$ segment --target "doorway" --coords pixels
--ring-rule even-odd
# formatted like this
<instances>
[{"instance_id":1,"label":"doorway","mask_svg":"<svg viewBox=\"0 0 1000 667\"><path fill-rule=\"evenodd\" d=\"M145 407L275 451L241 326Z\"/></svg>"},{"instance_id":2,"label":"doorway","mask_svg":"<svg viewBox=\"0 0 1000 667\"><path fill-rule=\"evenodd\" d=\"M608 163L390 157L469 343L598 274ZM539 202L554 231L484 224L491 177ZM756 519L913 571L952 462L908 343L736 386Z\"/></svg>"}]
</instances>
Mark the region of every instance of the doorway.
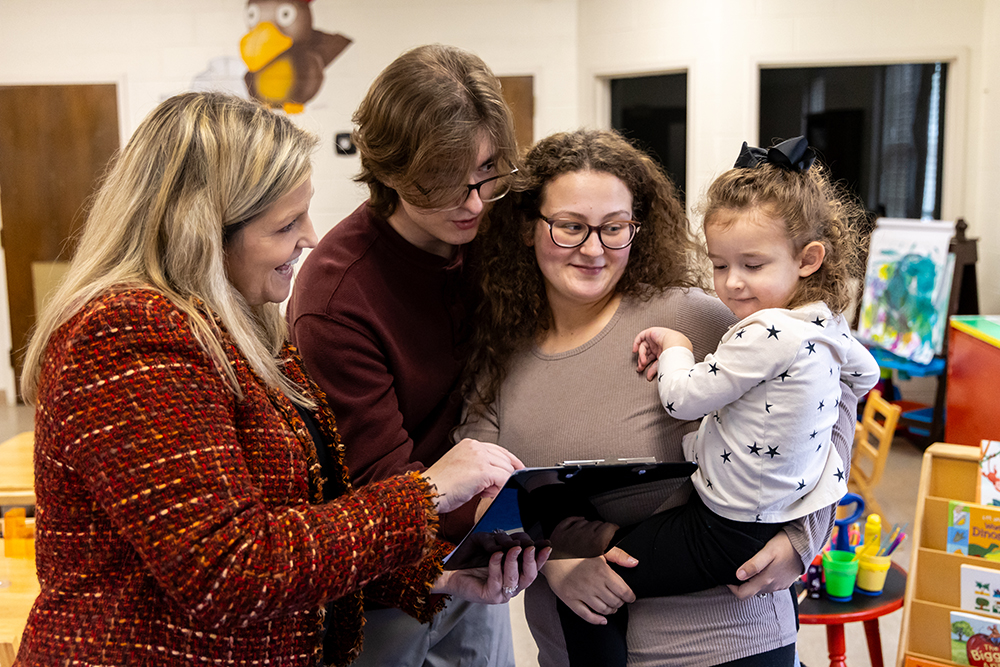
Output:
<instances>
[{"instance_id":1,"label":"doorway","mask_svg":"<svg viewBox=\"0 0 1000 667\"><path fill-rule=\"evenodd\" d=\"M503 96L511 110L514 120L515 137L519 154L523 154L532 146L534 132L533 123L534 113L533 76L514 76L498 77L501 83Z\"/></svg>"},{"instance_id":2,"label":"doorway","mask_svg":"<svg viewBox=\"0 0 1000 667\"><path fill-rule=\"evenodd\" d=\"M686 185L687 86L687 73L683 73L612 79L610 83L611 99L611 126L651 155L664 169L676 185L683 204Z\"/></svg>"},{"instance_id":3,"label":"doorway","mask_svg":"<svg viewBox=\"0 0 1000 667\"><path fill-rule=\"evenodd\" d=\"M12 348L9 353L19 387L25 348L36 317L36 299L41 302L44 288L32 278L59 275L61 262L68 262L75 249L75 238L85 218L86 205L109 161L119 146L119 132L116 84L90 85L0 86L0 211L3 223L0 238L5 254Z\"/></svg>"}]
</instances>

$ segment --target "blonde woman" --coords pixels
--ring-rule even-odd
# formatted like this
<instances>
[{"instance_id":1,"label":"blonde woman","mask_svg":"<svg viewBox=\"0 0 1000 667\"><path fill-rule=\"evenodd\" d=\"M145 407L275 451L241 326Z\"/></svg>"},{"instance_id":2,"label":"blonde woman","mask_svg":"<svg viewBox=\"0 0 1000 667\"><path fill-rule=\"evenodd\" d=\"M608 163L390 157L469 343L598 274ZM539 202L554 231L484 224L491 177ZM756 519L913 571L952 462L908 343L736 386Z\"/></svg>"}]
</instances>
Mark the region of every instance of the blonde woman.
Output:
<instances>
[{"instance_id":1,"label":"blonde woman","mask_svg":"<svg viewBox=\"0 0 1000 667\"><path fill-rule=\"evenodd\" d=\"M191 93L166 100L144 120L111 169L95 201L65 284L41 319L28 351L22 386L24 395L36 403L37 566L42 589L31 613L17 659L19 666L67 663L112 665L271 664L314 666L320 662L324 603L338 599L326 615L326 641L331 663L346 664L361 648L361 586L367 594L427 619L438 609L430 592L451 593L484 602L504 602L503 588L526 586L535 576L537 561L494 558L487 570L441 574L441 543L435 539L437 517L481 493L492 494L521 462L497 446L467 441L422 474L411 473L352 490L347 478L334 419L289 345L277 304L288 296L294 262L317 241L309 215L312 136L253 103L222 95ZM320 473L317 445L338 472L325 480Z\"/></svg>"}]
</instances>

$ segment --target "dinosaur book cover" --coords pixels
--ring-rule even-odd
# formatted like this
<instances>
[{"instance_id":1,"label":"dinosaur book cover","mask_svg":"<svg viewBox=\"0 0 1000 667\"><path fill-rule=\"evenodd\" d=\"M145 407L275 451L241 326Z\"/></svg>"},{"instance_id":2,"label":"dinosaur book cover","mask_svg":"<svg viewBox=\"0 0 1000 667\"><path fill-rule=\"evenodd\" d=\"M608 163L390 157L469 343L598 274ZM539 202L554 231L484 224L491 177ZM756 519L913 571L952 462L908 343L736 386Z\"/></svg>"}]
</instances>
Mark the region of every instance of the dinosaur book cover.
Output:
<instances>
[{"instance_id":1,"label":"dinosaur book cover","mask_svg":"<svg viewBox=\"0 0 1000 667\"><path fill-rule=\"evenodd\" d=\"M956 501L949 501L947 551L1000 562L1000 507L986 506Z\"/></svg>"}]
</instances>

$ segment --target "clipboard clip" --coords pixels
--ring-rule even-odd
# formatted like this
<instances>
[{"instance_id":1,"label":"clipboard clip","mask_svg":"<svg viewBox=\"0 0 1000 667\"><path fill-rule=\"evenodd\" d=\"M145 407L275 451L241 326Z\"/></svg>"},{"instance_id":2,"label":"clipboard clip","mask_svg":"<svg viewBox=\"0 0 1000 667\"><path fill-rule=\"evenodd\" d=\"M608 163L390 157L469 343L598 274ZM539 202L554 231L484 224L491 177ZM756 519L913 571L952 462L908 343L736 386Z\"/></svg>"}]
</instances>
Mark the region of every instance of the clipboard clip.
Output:
<instances>
[{"instance_id":1,"label":"clipboard clip","mask_svg":"<svg viewBox=\"0 0 1000 667\"><path fill-rule=\"evenodd\" d=\"M605 463L606 459L586 459L582 460L569 460L561 462L557 465L564 467L597 466ZM658 462L655 456L638 457L619 458L614 461L618 464L655 464Z\"/></svg>"}]
</instances>

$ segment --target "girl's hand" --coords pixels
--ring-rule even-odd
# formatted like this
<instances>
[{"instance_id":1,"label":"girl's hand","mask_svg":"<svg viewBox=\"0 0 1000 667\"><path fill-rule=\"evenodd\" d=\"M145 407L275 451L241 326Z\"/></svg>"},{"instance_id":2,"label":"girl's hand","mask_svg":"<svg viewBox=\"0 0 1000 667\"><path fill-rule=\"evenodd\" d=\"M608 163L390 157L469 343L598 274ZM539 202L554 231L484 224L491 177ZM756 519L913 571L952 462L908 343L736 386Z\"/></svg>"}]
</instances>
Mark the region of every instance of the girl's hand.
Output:
<instances>
[{"instance_id":1,"label":"girl's hand","mask_svg":"<svg viewBox=\"0 0 1000 667\"><path fill-rule=\"evenodd\" d=\"M652 327L644 330L639 333L634 340L632 350L634 354L637 354L637 372L641 372L646 369L650 364L654 364L663 348L660 342L663 333L666 329L658 327Z\"/></svg>"},{"instance_id":2,"label":"girl's hand","mask_svg":"<svg viewBox=\"0 0 1000 667\"><path fill-rule=\"evenodd\" d=\"M647 381L651 381L657 377L658 371L658 354L653 354L646 342L640 343L637 355L637 372L641 373L645 369L645 374Z\"/></svg>"},{"instance_id":3,"label":"girl's hand","mask_svg":"<svg viewBox=\"0 0 1000 667\"><path fill-rule=\"evenodd\" d=\"M624 604L634 602L636 598L634 594L621 577L609 567L606 556L620 564L633 567L637 562L619 549L613 549L605 556L583 559L563 559L551 561L545 566L544 574L551 589L572 611L591 624L600 625L607 625L606 615L613 613Z\"/></svg>"},{"instance_id":4,"label":"girl's hand","mask_svg":"<svg viewBox=\"0 0 1000 667\"><path fill-rule=\"evenodd\" d=\"M487 567L444 571L432 588L432 593L447 594L469 601L488 604L497 604L506 603L533 582L542 566L546 564L551 551L548 547L537 551L533 546L525 549L520 564L518 557L521 553L521 547L514 547L505 553L497 552L493 554Z\"/></svg>"},{"instance_id":5,"label":"girl's hand","mask_svg":"<svg viewBox=\"0 0 1000 667\"><path fill-rule=\"evenodd\" d=\"M729 585L730 590L740 599L745 599L755 595L762 595L788 589L802 573L802 561L785 532L780 530L760 551L738 569L736 577L745 582L739 586Z\"/></svg>"},{"instance_id":6,"label":"girl's hand","mask_svg":"<svg viewBox=\"0 0 1000 667\"><path fill-rule=\"evenodd\" d=\"M633 345L633 353L637 353L637 373L645 370L647 380L653 380L657 374L657 361L660 354L669 347L683 347L693 351L693 347L690 341L684 334L672 329L661 327L651 327L640 332L635 339Z\"/></svg>"}]
</instances>

